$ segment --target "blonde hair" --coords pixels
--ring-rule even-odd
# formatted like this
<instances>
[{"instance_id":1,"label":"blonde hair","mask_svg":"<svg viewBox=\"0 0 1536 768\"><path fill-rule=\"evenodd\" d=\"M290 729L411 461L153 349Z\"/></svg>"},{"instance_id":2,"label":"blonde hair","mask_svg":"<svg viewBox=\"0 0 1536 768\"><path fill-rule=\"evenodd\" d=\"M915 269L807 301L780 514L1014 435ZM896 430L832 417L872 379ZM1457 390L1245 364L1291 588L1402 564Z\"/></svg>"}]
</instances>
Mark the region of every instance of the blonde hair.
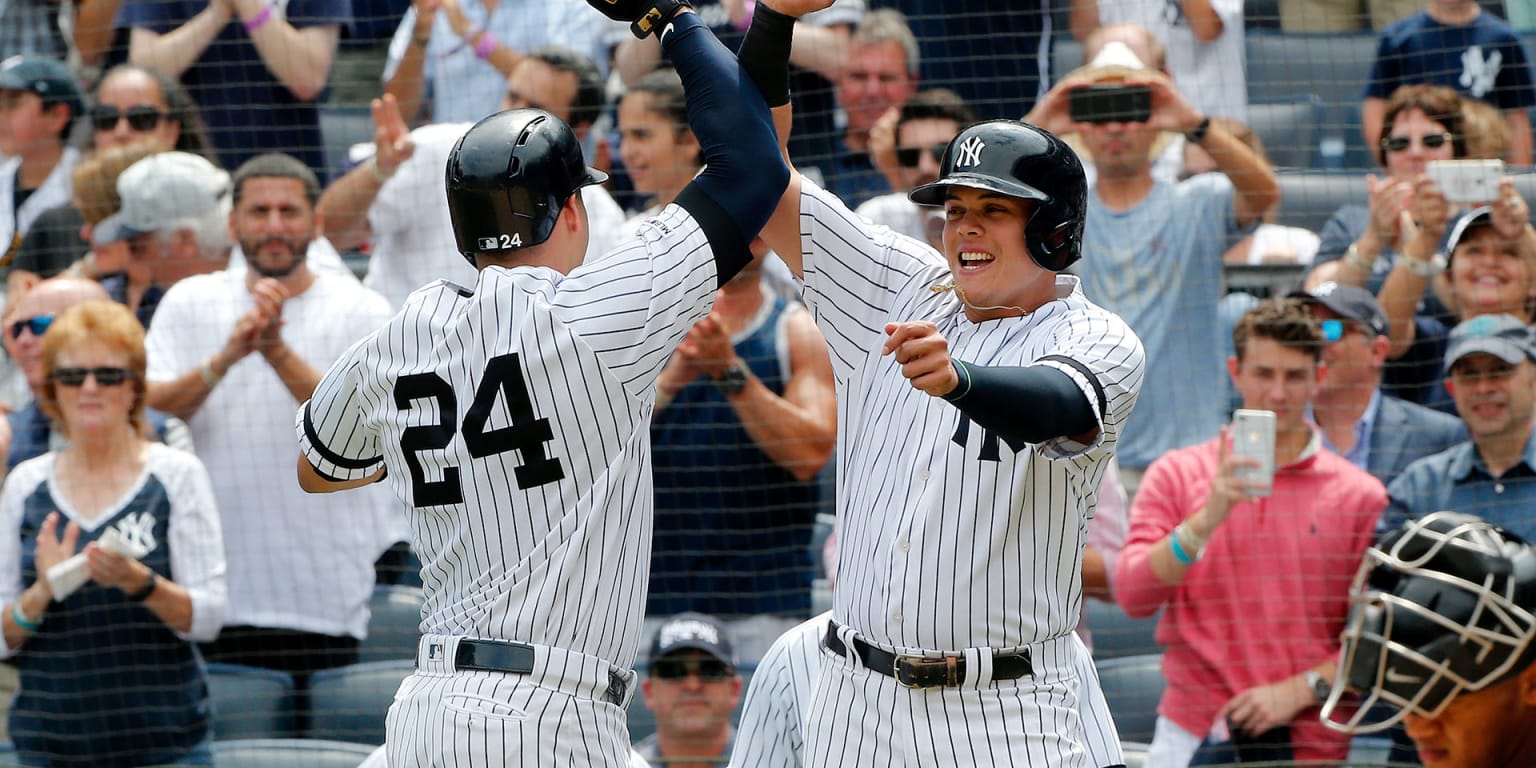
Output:
<instances>
[{"instance_id":1,"label":"blonde hair","mask_svg":"<svg viewBox=\"0 0 1536 768\"><path fill-rule=\"evenodd\" d=\"M68 435L68 426L58 406L57 385L53 377L61 353L87 341L98 341L127 355L127 367L133 374L128 384L135 388L135 399L128 415L130 425L140 434L146 434L145 399L146 352L144 343L145 333L136 316L126 306L110 300L93 300L73 306L58 315L43 337L40 363L43 383L38 395L38 405L64 434Z\"/></svg>"},{"instance_id":2,"label":"blonde hair","mask_svg":"<svg viewBox=\"0 0 1536 768\"><path fill-rule=\"evenodd\" d=\"M120 210L122 204L116 188L118 177L130 166L139 160L162 151L151 139L97 151L78 164L72 173L73 194L72 201L86 222L92 226Z\"/></svg>"}]
</instances>

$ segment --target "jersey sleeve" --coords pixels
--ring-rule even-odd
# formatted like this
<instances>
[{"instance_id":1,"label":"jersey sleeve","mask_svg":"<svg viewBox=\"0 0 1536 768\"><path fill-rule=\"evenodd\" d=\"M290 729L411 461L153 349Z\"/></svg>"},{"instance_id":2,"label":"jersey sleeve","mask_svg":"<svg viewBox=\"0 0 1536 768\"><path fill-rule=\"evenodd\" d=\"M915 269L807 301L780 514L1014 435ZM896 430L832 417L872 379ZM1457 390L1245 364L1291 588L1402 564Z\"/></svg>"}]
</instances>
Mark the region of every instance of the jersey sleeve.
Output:
<instances>
[{"instance_id":1,"label":"jersey sleeve","mask_svg":"<svg viewBox=\"0 0 1536 768\"><path fill-rule=\"evenodd\" d=\"M220 519L215 498L206 469L197 458L188 453L167 451L168 459L176 461L179 478L173 498L169 527L171 579L188 592L192 607L192 618L189 631L177 635L187 641L214 641L223 625L227 604L226 568Z\"/></svg>"},{"instance_id":2,"label":"jersey sleeve","mask_svg":"<svg viewBox=\"0 0 1536 768\"><path fill-rule=\"evenodd\" d=\"M1114 441L1133 409L1145 371L1144 349L1139 339L1119 317L1106 312L1080 312L1065 319L1051 348L1034 363L1056 368L1069 376L1077 385L1093 409L1098 429L1093 444L1081 444L1068 437L1054 438L1039 445L1042 454L1050 458L1069 458L1083 453L1109 441Z\"/></svg>"},{"instance_id":3,"label":"jersey sleeve","mask_svg":"<svg viewBox=\"0 0 1536 768\"><path fill-rule=\"evenodd\" d=\"M868 352L884 341L884 324L889 321L901 289L915 280L930 280L935 286L948 281L948 267L942 256L926 245L858 217L837 197L803 178L800 219L804 297L826 339L837 380L843 381L851 377Z\"/></svg>"},{"instance_id":4,"label":"jersey sleeve","mask_svg":"<svg viewBox=\"0 0 1536 768\"><path fill-rule=\"evenodd\" d=\"M555 317L580 336L634 397L645 397L653 390L656 377L688 330L709 313L717 284L715 263L704 231L682 207L672 205L640 226L635 236L604 257L577 269L559 283L550 307Z\"/></svg>"},{"instance_id":5,"label":"jersey sleeve","mask_svg":"<svg viewBox=\"0 0 1536 768\"><path fill-rule=\"evenodd\" d=\"M327 372L308 401L298 409L295 427L301 451L320 476L336 481L354 480L372 475L381 467L383 460L378 432L366 420L367 401L362 391L362 383L368 367L369 348L376 338L370 335L352 346Z\"/></svg>"}]
</instances>

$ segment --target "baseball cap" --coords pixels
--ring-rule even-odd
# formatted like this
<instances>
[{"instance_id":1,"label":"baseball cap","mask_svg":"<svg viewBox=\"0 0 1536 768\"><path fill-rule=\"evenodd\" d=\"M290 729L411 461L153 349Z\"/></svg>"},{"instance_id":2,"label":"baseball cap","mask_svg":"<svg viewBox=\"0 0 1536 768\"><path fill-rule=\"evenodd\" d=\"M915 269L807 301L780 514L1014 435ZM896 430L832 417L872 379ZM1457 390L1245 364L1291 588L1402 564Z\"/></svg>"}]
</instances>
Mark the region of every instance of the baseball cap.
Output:
<instances>
[{"instance_id":1,"label":"baseball cap","mask_svg":"<svg viewBox=\"0 0 1536 768\"><path fill-rule=\"evenodd\" d=\"M1106 80L1121 79L1151 70L1130 47L1121 41L1109 41L1103 46L1089 63L1075 70L1071 75L1080 75L1096 82Z\"/></svg>"},{"instance_id":2,"label":"baseball cap","mask_svg":"<svg viewBox=\"0 0 1536 768\"><path fill-rule=\"evenodd\" d=\"M1322 305L1341 317L1357 322L1379 337L1389 335L1388 321L1375 296L1364 288L1329 281L1318 286L1311 291L1297 290L1287 295L1291 298L1299 298L1308 302Z\"/></svg>"},{"instance_id":3,"label":"baseball cap","mask_svg":"<svg viewBox=\"0 0 1536 768\"><path fill-rule=\"evenodd\" d=\"M680 650L699 650L731 666L735 666L735 657L728 634L719 620L706 614L691 612L685 612L668 619L658 630L652 642L650 658L655 660Z\"/></svg>"},{"instance_id":4,"label":"baseball cap","mask_svg":"<svg viewBox=\"0 0 1536 768\"><path fill-rule=\"evenodd\" d=\"M116 188L122 202L120 210L104 219L94 228L93 244L100 245L159 230L180 219L200 216L219 203L231 191L229 174L199 155L175 151L155 154L135 162L118 177Z\"/></svg>"},{"instance_id":5,"label":"baseball cap","mask_svg":"<svg viewBox=\"0 0 1536 768\"><path fill-rule=\"evenodd\" d=\"M1453 257L1456 247L1472 228L1483 226L1492 226L1491 206L1482 206L1470 210L1461 215L1452 225L1447 236L1444 247L1444 252L1448 260Z\"/></svg>"},{"instance_id":6,"label":"baseball cap","mask_svg":"<svg viewBox=\"0 0 1536 768\"><path fill-rule=\"evenodd\" d=\"M84 113L85 94L73 72L61 61L46 57L17 55L0 62L0 89L26 91L38 94L45 106L62 103L69 107L72 119Z\"/></svg>"},{"instance_id":7,"label":"baseball cap","mask_svg":"<svg viewBox=\"0 0 1536 768\"><path fill-rule=\"evenodd\" d=\"M1529 327L1520 320L1508 314L1481 315L1458 324L1450 333L1448 347L1444 360L1444 369L1447 373L1457 361L1471 354L1478 353L1492 354L1507 363L1514 365L1528 358L1536 361L1536 341Z\"/></svg>"}]
</instances>

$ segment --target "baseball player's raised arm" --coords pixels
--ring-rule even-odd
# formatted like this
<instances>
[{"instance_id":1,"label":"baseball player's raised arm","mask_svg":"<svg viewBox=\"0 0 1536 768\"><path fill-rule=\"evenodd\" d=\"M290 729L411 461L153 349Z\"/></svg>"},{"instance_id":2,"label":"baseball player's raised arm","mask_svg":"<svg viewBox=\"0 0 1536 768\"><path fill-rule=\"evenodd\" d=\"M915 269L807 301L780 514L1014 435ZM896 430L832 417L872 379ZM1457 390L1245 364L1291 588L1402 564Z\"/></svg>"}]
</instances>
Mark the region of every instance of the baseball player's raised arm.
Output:
<instances>
[{"instance_id":1,"label":"baseball player's raised arm","mask_svg":"<svg viewBox=\"0 0 1536 768\"><path fill-rule=\"evenodd\" d=\"M295 427L301 452L298 473L301 488L312 493L345 490L378 481L384 474L382 451L377 432L365 420L365 409L370 401L361 381L365 368L365 347L375 341L371 334L350 348L328 372L315 389L312 397L300 406L295 418Z\"/></svg>"}]
</instances>

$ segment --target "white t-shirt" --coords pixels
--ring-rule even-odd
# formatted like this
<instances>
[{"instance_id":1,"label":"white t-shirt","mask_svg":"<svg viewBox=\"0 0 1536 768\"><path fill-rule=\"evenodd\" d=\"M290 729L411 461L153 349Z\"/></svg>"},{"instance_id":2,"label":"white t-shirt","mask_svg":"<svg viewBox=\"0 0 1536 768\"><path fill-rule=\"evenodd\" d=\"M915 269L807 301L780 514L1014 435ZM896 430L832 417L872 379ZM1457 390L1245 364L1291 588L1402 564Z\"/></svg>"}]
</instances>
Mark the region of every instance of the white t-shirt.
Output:
<instances>
[{"instance_id":1,"label":"white t-shirt","mask_svg":"<svg viewBox=\"0 0 1536 768\"><path fill-rule=\"evenodd\" d=\"M378 489L324 496L305 494L297 485L291 420L298 403L262 357L254 353L234 365L188 422L198 452L209 472L222 517L228 567L229 607L225 624L281 628L362 638L366 631L368 601L375 579L373 561L399 534L398 512L389 519ZM146 340L149 382L167 382L187 374L224 346L238 319L254 305L242 275L225 271L186 278L167 291ZM311 288L283 304L283 340L312 367L323 372L351 346L389 320L388 302L351 279L320 272Z\"/></svg>"},{"instance_id":2,"label":"white t-shirt","mask_svg":"<svg viewBox=\"0 0 1536 768\"><path fill-rule=\"evenodd\" d=\"M423 126L410 134L416 150L381 188L368 213L372 237L371 255L365 285L383 295L393 307L400 307L411 292L439 278L462 285L475 285L477 272L457 250L447 203L444 169L455 142L474 124L470 123L448 123ZM595 259L619 242L619 233L625 218L622 208L598 185L582 187L583 200L587 207L590 236L586 259Z\"/></svg>"},{"instance_id":3,"label":"white t-shirt","mask_svg":"<svg viewBox=\"0 0 1536 768\"><path fill-rule=\"evenodd\" d=\"M1146 28L1165 45L1167 68L1179 89L1195 107L1210 116L1224 117L1246 122L1247 99L1242 0L1211 0L1211 5L1223 23L1223 30L1215 40L1205 43L1198 41L1184 16L1180 0L1097 0L1101 24L1132 23Z\"/></svg>"}]
</instances>

